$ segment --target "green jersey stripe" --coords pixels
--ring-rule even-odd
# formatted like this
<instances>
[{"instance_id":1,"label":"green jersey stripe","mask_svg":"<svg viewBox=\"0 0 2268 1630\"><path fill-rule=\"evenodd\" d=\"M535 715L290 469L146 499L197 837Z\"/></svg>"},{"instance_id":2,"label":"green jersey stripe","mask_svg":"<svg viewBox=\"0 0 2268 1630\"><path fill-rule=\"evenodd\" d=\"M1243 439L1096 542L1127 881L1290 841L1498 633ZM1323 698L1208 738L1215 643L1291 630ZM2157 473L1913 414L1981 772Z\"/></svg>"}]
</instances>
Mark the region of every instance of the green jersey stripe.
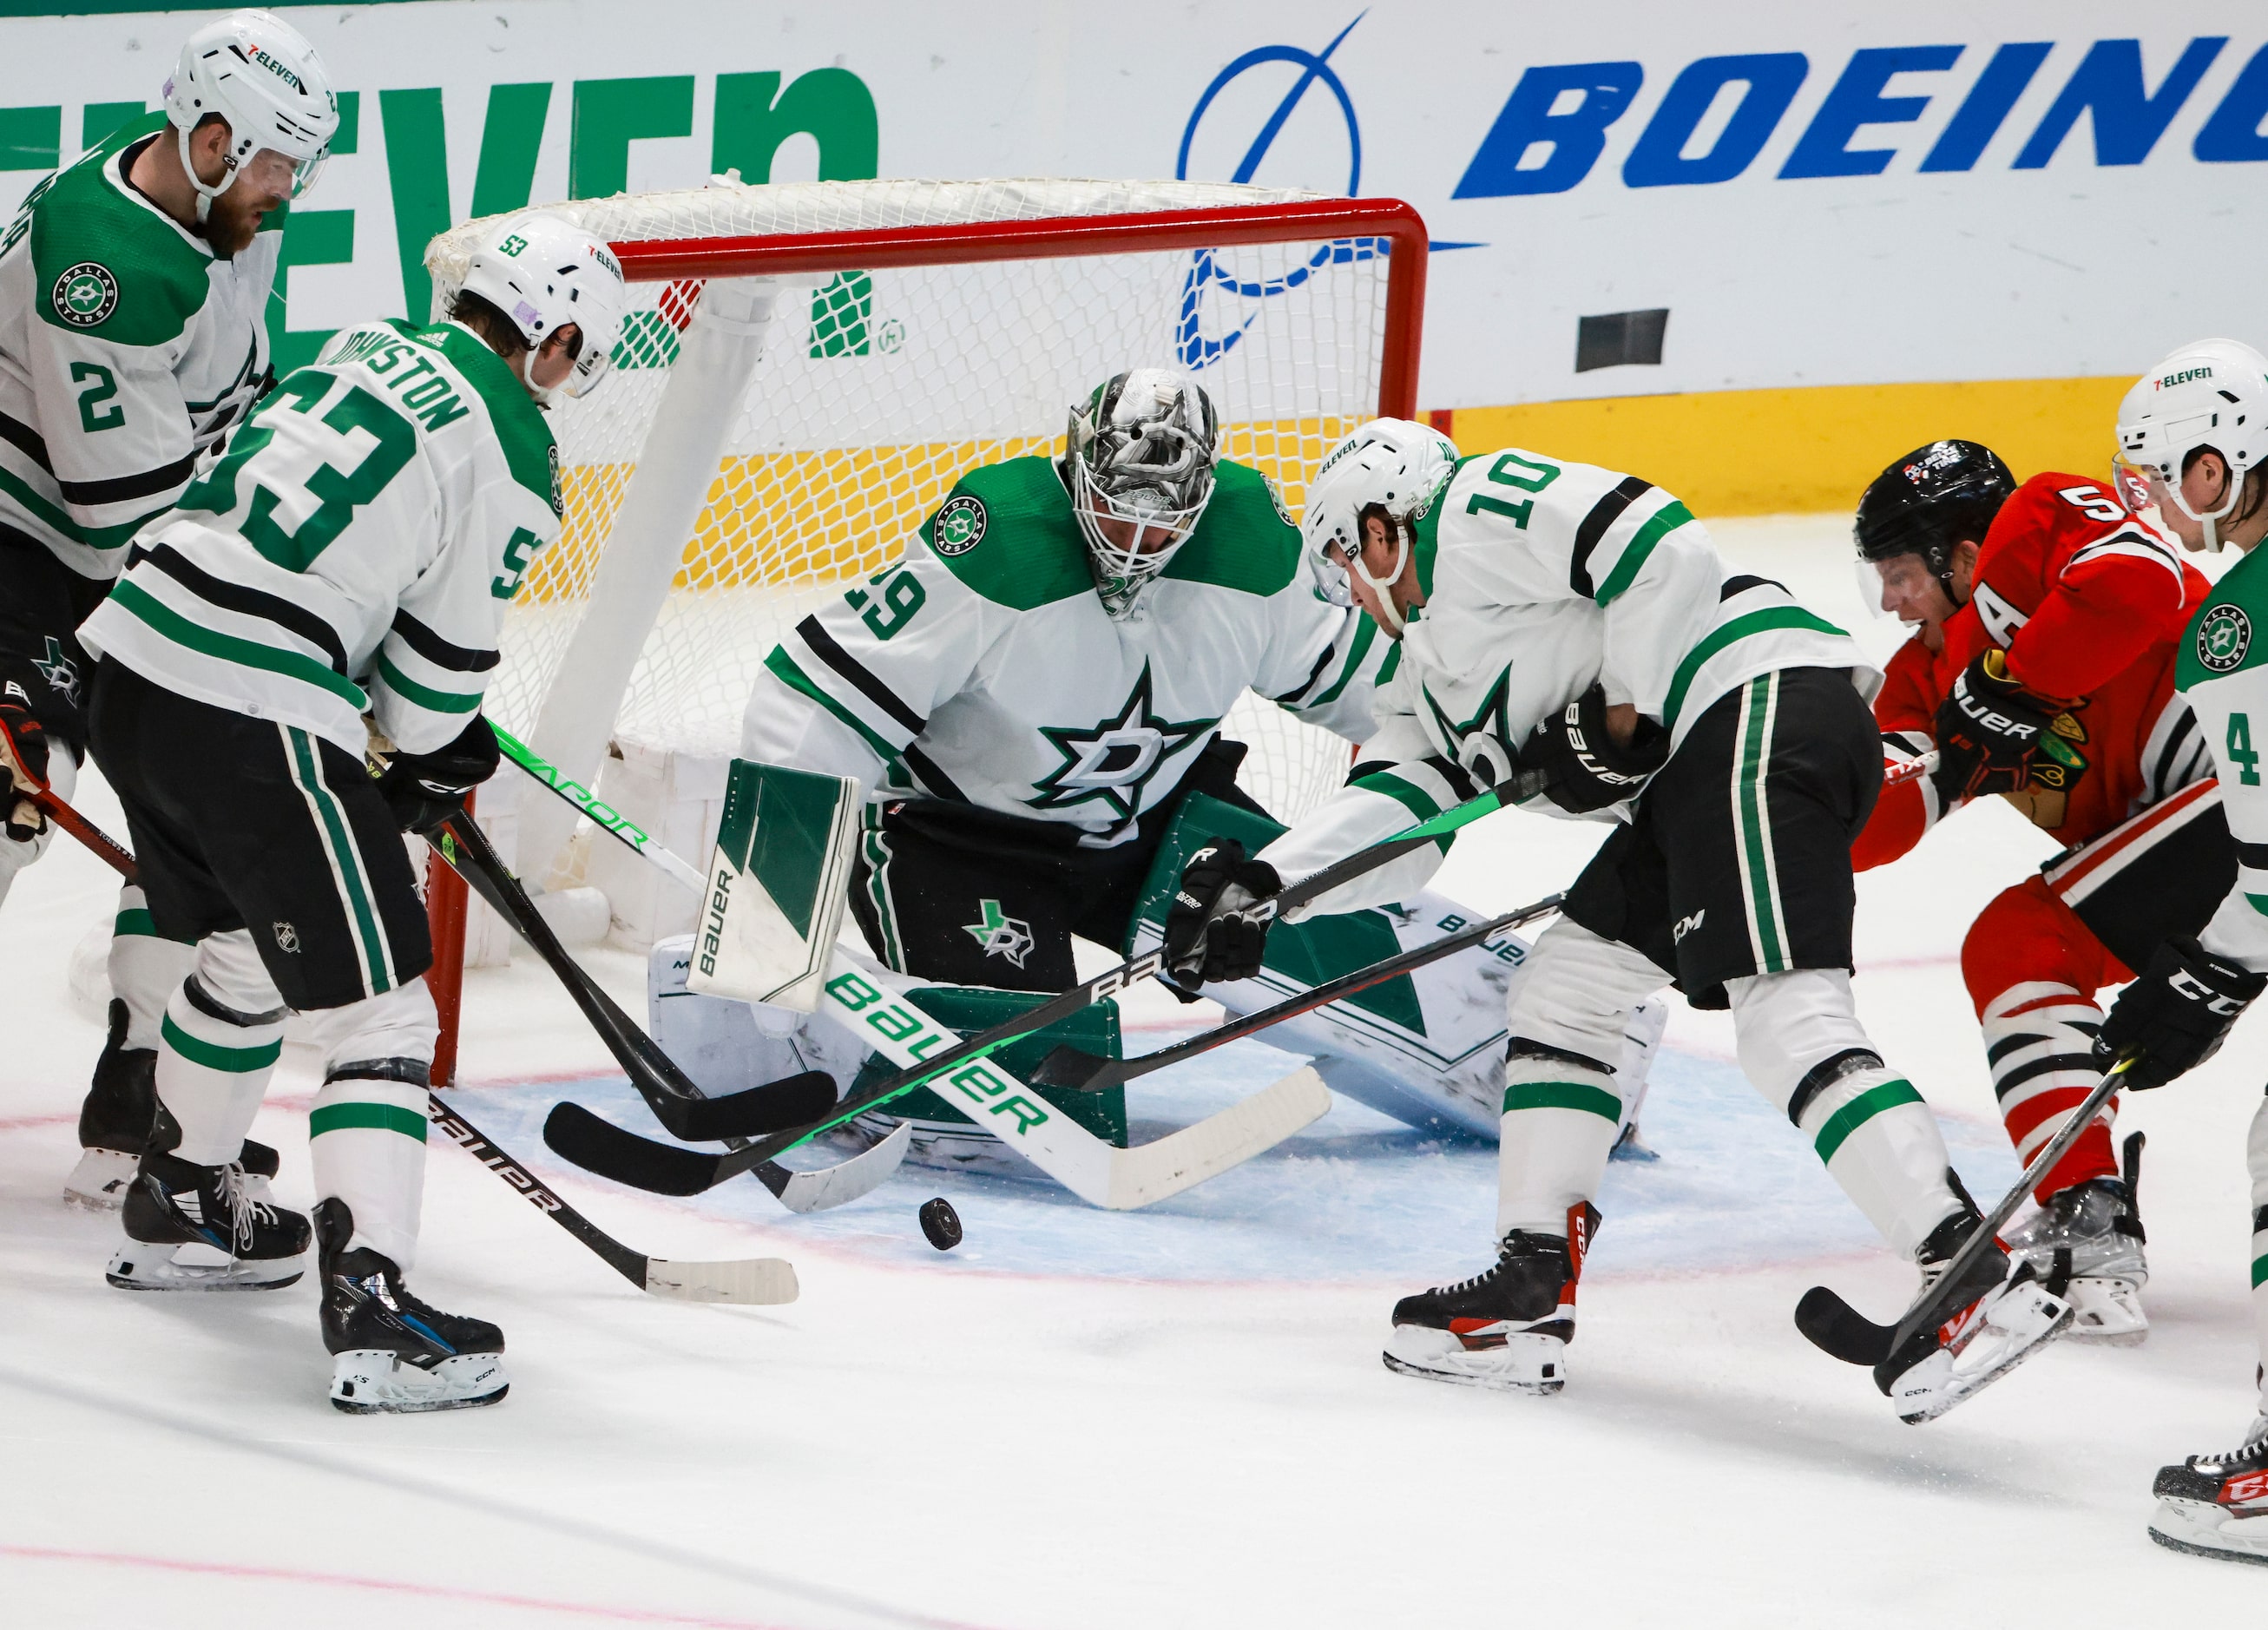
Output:
<instances>
[{"instance_id":1,"label":"green jersey stripe","mask_svg":"<svg viewBox=\"0 0 2268 1630\"><path fill-rule=\"evenodd\" d=\"M372 996L391 989L382 926L373 907L350 827L335 794L323 784L313 740L302 729L285 727L294 775L314 811L365 967L365 981Z\"/></svg>"},{"instance_id":2,"label":"green jersey stripe","mask_svg":"<svg viewBox=\"0 0 2268 1630\"><path fill-rule=\"evenodd\" d=\"M168 639L203 655L284 676L319 688L343 700L358 713L368 711L370 700L362 689L308 656L201 626L170 608L130 579L122 579L114 588L109 598Z\"/></svg>"},{"instance_id":3,"label":"green jersey stripe","mask_svg":"<svg viewBox=\"0 0 2268 1630\"><path fill-rule=\"evenodd\" d=\"M145 908L130 908L118 911L114 926L114 937L158 937L151 913Z\"/></svg>"},{"instance_id":4,"label":"green jersey stripe","mask_svg":"<svg viewBox=\"0 0 2268 1630\"><path fill-rule=\"evenodd\" d=\"M239 1049L205 1041L184 1031L168 1013L161 1020L161 1036L166 1045L194 1064L217 1072L243 1074L259 1072L272 1066L279 1058L282 1044L281 1035L268 1044Z\"/></svg>"},{"instance_id":5,"label":"green jersey stripe","mask_svg":"<svg viewBox=\"0 0 2268 1630\"><path fill-rule=\"evenodd\" d=\"M2264 916L2268 916L2268 896L2247 893L2244 897L2256 911Z\"/></svg>"},{"instance_id":6,"label":"green jersey stripe","mask_svg":"<svg viewBox=\"0 0 2268 1630\"><path fill-rule=\"evenodd\" d=\"M1304 706L1320 709L1337 699L1358 673L1364 658L1375 638L1378 631L1377 624L1367 615L1358 617L1356 633L1348 656L1338 677L1325 691Z\"/></svg>"},{"instance_id":7,"label":"green jersey stripe","mask_svg":"<svg viewBox=\"0 0 2268 1630\"><path fill-rule=\"evenodd\" d=\"M1786 971L1788 966L1771 844L1766 786L1777 701L1777 673L1756 676L1743 690L1739 712L1738 746L1733 767L1732 797L1737 828L1737 858L1754 955L1760 973Z\"/></svg>"},{"instance_id":8,"label":"green jersey stripe","mask_svg":"<svg viewBox=\"0 0 2268 1630\"><path fill-rule=\"evenodd\" d=\"M1826 1121L1815 1140L1815 1147L1822 1162L1830 1162L1843 1144L1865 1124L1885 1111L1907 1104L1922 1104L1925 1101L1909 1081L1896 1078L1870 1088L1845 1104Z\"/></svg>"},{"instance_id":9,"label":"green jersey stripe","mask_svg":"<svg viewBox=\"0 0 2268 1630\"><path fill-rule=\"evenodd\" d=\"M1702 668L1715 656L1740 640L1777 630L1803 630L1846 638L1844 631L1796 605L1768 608L1737 616L1716 628L1695 644L1678 666L1664 704L1663 723L1674 731L1687 697Z\"/></svg>"},{"instance_id":10,"label":"green jersey stripe","mask_svg":"<svg viewBox=\"0 0 2268 1630\"><path fill-rule=\"evenodd\" d=\"M1611 1124L1619 1124L1623 1103L1615 1095L1593 1084L1563 1081L1519 1082L1508 1087L1503 1101L1503 1113L1548 1108L1569 1110L1597 1115Z\"/></svg>"},{"instance_id":11,"label":"green jersey stripe","mask_svg":"<svg viewBox=\"0 0 2268 1630\"><path fill-rule=\"evenodd\" d=\"M1594 598L1602 608L1627 590L1661 538L1694 518L1683 502L1673 500L1645 522L1624 548L1605 582L1601 586Z\"/></svg>"},{"instance_id":12,"label":"green jersey stripe","mask_svg":"<svg viewBox=\"0 0 2268 1630\"><path fill-rule=\"evenodd\" d=\"M781 682L814 700L860 734L886 763L898 758L901 750L884 738L807 676L784 648L776 645L765 661L765 667Z\"/></svg>"},{"instance_id":13,"label":"green jersey stripe","mask_svg":"<svg viewBox=\"0 0 2268 1630\"><path fill-rule=\"evenodd\" d=\"M315 1108L310 1114L310 1138L343 1130L364 1129L400 1133L422 1143L427 1140L427 1117L415 1110L391 1104L361 1102L331 1103Z\"/></svg>"},{"instance_id":14,"label":"green jersey stripe","mask_svg":"<svg viewBox=\"0 0 2268 1630\"><path fill-rule=\"evenodd\" d=\"M440 690L412 680L380 652L378 658L379 671L391 689L404 698L432 712L453 714L469 712L477 709L482 698L480 693L460 693Z\"/></svg>"},{"instance_id":15,"label":"green jersey stripe","mask_svg":"<svg viewBox=\"0 0 2268 1630\"><path fill-rule=\"evenodd\" d=\"M75 520L67 512L46 499L9 469L0 464L0 493L17 503L33 519L72 542L97 550L108 551L122 549L147 522L167 511L171 505L161 505L136 519L107 527L85 527Z\"/></svg>"},{"instance_id":16,"label":"green jersey stripe","mask_svg":"<svg viewBox=\"0 0 2268 1630\"><path fill-rule=\"evenodd\" d=\"M2268 1253L2255 1258L2251 1270L2251 1287L2257 1290L2264 1283L2268 1283Z\"/></svg>"}]
</instances>

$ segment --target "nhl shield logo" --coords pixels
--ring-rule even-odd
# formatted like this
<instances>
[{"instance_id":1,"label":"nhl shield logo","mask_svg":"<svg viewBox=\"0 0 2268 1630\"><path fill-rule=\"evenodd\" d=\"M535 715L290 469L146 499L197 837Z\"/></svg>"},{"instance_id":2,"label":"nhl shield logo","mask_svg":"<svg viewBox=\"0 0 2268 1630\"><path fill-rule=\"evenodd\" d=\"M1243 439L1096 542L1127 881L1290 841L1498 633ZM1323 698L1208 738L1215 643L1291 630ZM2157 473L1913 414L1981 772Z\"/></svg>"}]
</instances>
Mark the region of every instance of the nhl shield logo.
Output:
<instances>
[{"instance_id":1,"label":"nhl shield logo","mask_svg":"<svg viewBox=\"0 0 2268 1630\"><path fill-rule=\"evenodd\" d=\"M938 553L954 557L967 552L980 544L987 528L987 513L982 500L965 493L951 498L938 513L933 529L932 546Z\"/></svg>"},{"instance_id":2,"label":"nhl shield logo","mask_svg":"<svg viewBox=\"0 0 2268 1630\"><path fill-rule=\"evenodd\" d=\"M108 269L98 262L84 262L67 269L56 280L51 291L51 301L56 315L63 323L78 328L91 328L101 324L117 307L119 291L117 281Z\"/></svg>"},{"instance_id":3,"label":"nhl shield logo","mask_svg":"<svg viewBox=\"0 0 2268 1630\"><path fill-rule=\"evenodd\" d=\"M273 937L279 951L286 955L298 954L301 943L294 925L285 920L276 920L271 926Z\"/></svg>"},{"instance_id":4,"label":"nhl shield logo","mask_svg":"<svg viewBox=\"0 0 2268 1630\"><path fill-rule=\"evenodd\" d=\"M2196 638L2196 654L2200 664L2213 673L2226 674L2242 666L2249 652L2250 634L2250 621L2244 611L2231 603L2211 607L2199 621Z\"/></svg>"}]
</instances>

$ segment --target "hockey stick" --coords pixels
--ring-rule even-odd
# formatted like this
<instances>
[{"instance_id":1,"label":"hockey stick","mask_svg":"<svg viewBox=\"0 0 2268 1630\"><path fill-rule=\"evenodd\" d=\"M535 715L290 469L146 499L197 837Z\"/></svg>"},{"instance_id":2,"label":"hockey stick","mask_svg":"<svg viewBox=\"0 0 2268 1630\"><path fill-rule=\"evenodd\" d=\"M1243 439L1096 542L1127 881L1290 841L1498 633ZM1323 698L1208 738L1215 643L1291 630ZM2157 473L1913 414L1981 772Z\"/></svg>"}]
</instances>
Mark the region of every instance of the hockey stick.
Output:
<instances>
[{"instance_id":1,"label":"hockey stick","mask_svg":"<svg viewBox=\"0 0 2268 1630\"><path fill-rule=\"evenodd\" d=\"M1835 1291L1817 1285L1804 1294L1794 1314L1797 1326L1808 1339L1831 1356L1856 1365L1876 1366L1904 1347L1917 1333L1941 1323L1959 1294L1963 1274L1993 1244L1999 1230L2043 1176L2074 1145L2117 1090L2134 1059L2129 1057L2115 1064L2026 1168L2023 1176L1987 1216L1938 1279L1922 1293L1895 1326L1878 1324L1859 1314Z\"/></svg>"},{"instance_id":2,"label":"hockey stick","mask_svg":"<svg viewBox=\"0 0 2268 1630\"><path fill-rule=\"evenodd\" d=\"M593 1026L652 1111L672 1135L688 1141L708 1141L776 1130L833 1104L836 1090L832 1078L814 1071L720 1098L709 1099L574 961L474 822L460 814L445 821L428 840L443 860L461 875L547 963Z\"/></svg>"},{"instance_id":3,"label":"hockey stick","mask_svg":"<svg viewBox=\"0 0 2268 1630\"><path fill-rule=\"evenodd\" d=\"M1034 1070L1032 1080L1039 1084L1088 1091L1101 1091L1195 1057L1469 948L1559 908L1565 896L1557 893L1533 904L1363 968L1172 1046L1131 1058L1110 1060L1065 1044L1051 1051Z\"/></svg>"},{"instance_id":4,"label":"hockey stick","mask_svg":"<svg viewBox=\"0 0 2268 1630\"><path fill-rule=\"evenodd\" d=\"M1931 749L1912 759L1885 766L1882 785L1884 790L1933 772L1939 764L1940 756L1936 749Z\"/></svg>"},{"instance_id":5,"label":"hockey stick","mask_svg":"<svg viewBox=\"0 0 2268 1630\"><path fill-rule=\"evenodd\" d=\"M456 1142L628 1280L652 1294L680 1300L766 1305L793 1302L799 1292L792 1265L780 1258L755 1258L720 1262L676 1262L643 1256L606 1234L527 1172L526 1168L480 1132L428 1088L428 1117ZM42 792L40 807L66 831L80 840L129 883L139 884L138 865L132 854L104 836L59 796Z\"/></svg>"},{"instance_id":6,"label":"hockey stick","mask_svg":"<svg viewBox=\"0 0 2268 1630\"><path fill-rule=\"evenodd\" d=\"M740 1148L741 1133L779 1126L781 1114L815 1114L836 1099L833 1078L815 1070L718 1099L709 1099L570 956L473 820L459 815L445 823L434 849L543 957L591 1022L632 1083L671 1133L689 1141L721 1140ZM767 1161L753 1168L758 1178L788 1209L800 1213L836 1207L869 1192L893 1174L909 1145L910 1132L895 1132L853 1157L821 1170L800 1173ZM784 1103L762 1095L791 1091Z\"/></svg>"}]
</instances>

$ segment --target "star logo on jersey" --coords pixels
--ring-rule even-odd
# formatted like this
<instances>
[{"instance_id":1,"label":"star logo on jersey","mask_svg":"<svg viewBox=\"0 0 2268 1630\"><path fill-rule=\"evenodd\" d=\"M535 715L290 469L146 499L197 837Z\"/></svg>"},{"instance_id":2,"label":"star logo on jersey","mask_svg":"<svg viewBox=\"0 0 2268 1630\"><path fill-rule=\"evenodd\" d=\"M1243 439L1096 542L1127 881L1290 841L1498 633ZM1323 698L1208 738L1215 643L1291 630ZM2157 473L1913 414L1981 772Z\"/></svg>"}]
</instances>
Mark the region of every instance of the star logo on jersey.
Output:
<instances>
[{"instance_id":1,"label":"star logo on jersey","mask_svg":"<svg viewBox=\"0 0 2268 1630\"><path fill-rule=\"evenodd\" d=\"M1146 660L1141 675L1116 716L1087 728L1041 726L1041 733L1064 755L1064 763L1035 784L1041 796L1024 800L1034 809L1060 808L1093 801L1105 805L1121 827L1139 815L1145 789L1167 760L1203 739L1219 720L1210 719L1177 722L1159 719L1152 712L1152 674Z\"/></svg>"},{"instance_id":2,"label":"star logo on jersey","mask_svg":"<svg viewBox=\"0 0 2268 1630\"><path fill-rule=\"evenodd\" d=\"M33 659L33 665L45 681L70 704L75 707L78 704L80 677L75 664L70 660L55 638L48 635L45 639L45 657Z\"/></svg>"},{"instance_id":3,"label":"star logo on jersey","mask_svg":"<svg viewBox=\"0 0 2268 1630\"><path fill-rule=\"evenodd\" d=\"M119 287L114 276L99 262L84 262L67 269L56 280L51 291L52 304L57 316L69 326L89 328L101 323L117 308Z\"/></svg>"},{"instance_id":4,"label":"star logo on jersey","mask_svg":"<svg viewBox=\"0 0 2268 1630\"><path fill-rule=\"evenodd\" d=\"M2241 667L2249 651L2250 634L2249 618L2242 608L2229 603L2211 607L2198 623L2195 648L2199 663L2213 673L2224 674Z\"/></svg>"},{"instance_id":5,"label":"star logo on jersey","mask_svg":"<svg viewBox=\"0 0 2268 1630\"><path fill-rule=\"evenodd\" d=\"M998 900L988 898L979 901L980 922L963 926L963 931L977 940L986 956L1001 955L1020 970L1036 942L1027 921L1005 918Z\"/></svg>"},{"instance_id":6,"label":"star logo on jersey","mask_svg":"<svg viewBox=\"0 0 2268 1630\"><path fill-rule=\"evenodd\" d=\"M1439 733L1457 763L1491 785L1507 777L1517 764L1517 749L1510 731L1506 706L1510 667L1508 663L1472 716L1461 723L1453 719L1426 686L1420 688Z\"/></svg>"},{"instance_id":7,"label":"star logo on jersey","mask_svg":"<svg viewBox=\"0 0 2268 1630\"><path fill-rule=\"evenodd\" d=\"M939 510L933 530L932 548L939 554L957 557L972 549L981 542L987 530L988 516L982 500L966 492L952 498Z\"/></svg>"}]
</instances>

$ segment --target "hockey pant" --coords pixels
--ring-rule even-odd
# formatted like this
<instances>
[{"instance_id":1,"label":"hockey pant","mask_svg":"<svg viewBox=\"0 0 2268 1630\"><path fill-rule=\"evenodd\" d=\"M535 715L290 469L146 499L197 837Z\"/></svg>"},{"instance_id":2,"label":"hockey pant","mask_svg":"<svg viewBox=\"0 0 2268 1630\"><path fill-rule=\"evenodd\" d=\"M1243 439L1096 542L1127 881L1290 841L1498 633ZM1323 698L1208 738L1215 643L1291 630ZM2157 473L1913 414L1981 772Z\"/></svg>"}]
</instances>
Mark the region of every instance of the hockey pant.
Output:
<instances>
[{"instance_id":1,"label":"hockey pant","mask_svg":"<svg viewBox=\"0 0 2268 1630\"><path fill-rule=\"evenodd\" d=\"M2089 1049L2103 1016L2095 993L2129 980L2163 937L2199 933L2235 880L2235 856L2216 781L2198 782L2043 867L2040 874L2000 893L1982 911L1963 940L1962 973L1977 1013L1999 1112L2021 1160L2028 1163L2102 1077ZM2036 1186L2039 1203L2073 1184L2119 1175L2111 1134L2117 1106L2115 1097L2074 1147Z\"/></svg>"}]
</instances>

